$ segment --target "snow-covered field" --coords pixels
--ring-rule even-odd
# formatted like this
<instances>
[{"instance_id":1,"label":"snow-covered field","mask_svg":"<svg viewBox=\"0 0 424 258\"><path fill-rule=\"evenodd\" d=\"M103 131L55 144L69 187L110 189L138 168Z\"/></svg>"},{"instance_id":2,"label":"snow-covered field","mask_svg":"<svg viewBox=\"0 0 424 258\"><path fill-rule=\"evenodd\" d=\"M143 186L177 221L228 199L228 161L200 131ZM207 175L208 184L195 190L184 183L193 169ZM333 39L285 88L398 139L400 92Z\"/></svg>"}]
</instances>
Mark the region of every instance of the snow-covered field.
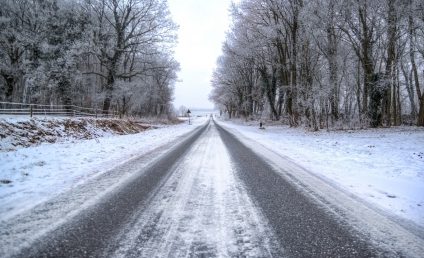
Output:
<instances>
[{"instance_id":1,"label":"snow-covered field","mask_svg":"<svg viewBox=\"0 0 424 258\"><path fill-rule=\"evenodd\" d=\"M0 152L0 219L7 219L14 215L29 209L65 191L75 187L89 179L113 168L136 156L140 156L160 146L170 143L205 122L207 117L195 117L191 126L186 122L182 124L162 127L131 135L109 136L88 140L74 140L51 144L47 143L38 146L18 149L4 152Z\"/></svg>"},{"instance_id":2,"label":"snow-covered field","mask_svg":"<svg viewBox=\"0 0 424 258\"><path fill-rule=\"evenodd\" d=\"M396 127L384 129L373 129L356 131L316 132L308 132L302 129L295 129L284 126L271 126L263 130L258 129L258 125L236 122L220 121L224 126L245 137L254 140L279 154L287 157L313 173L340 186L344 189L365 200L387 211L424 226L424 128L410 127Z\"/></svg>"}]
</instances>

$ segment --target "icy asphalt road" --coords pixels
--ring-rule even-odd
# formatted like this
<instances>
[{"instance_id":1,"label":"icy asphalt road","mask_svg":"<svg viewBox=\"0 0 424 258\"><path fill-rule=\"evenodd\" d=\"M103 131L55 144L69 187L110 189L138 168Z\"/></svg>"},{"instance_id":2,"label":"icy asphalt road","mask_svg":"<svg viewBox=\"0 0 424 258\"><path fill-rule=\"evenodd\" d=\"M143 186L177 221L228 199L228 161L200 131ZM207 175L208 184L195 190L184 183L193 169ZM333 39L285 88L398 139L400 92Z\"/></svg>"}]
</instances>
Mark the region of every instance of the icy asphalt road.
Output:
<instances>
[{"instance_id":1,"label":"icy asphalt road","mask_svg":"<svg viewBox=\"0 0 424 258\"><path fill-rule=\"evenodd\" d=\"M90 207L48 232L13 255L20 257L358 257L397 256L401 254L370 245L365 233L356 231L341 220L335 214L318 204L306 194L281 177L273 168L224 129L211 122L198 130L170 151L161 156L150 166Z\"/></svg>"}]
</instances>

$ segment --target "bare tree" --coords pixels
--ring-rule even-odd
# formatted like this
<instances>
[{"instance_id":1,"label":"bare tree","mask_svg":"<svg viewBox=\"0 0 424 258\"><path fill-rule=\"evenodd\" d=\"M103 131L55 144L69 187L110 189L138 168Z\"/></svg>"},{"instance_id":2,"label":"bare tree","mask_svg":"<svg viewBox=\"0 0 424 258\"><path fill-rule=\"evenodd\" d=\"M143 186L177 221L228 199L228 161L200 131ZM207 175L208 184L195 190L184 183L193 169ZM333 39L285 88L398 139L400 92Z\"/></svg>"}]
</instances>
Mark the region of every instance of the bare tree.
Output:
<instances>
[{"instance_id":1,"label":"bare tree","mask_svg":"<svg viewBox=\"0 0 424 258\"><path fill-rule=\"evenodd\" d=\"M61 104L67 106L75 104L96 108L101 103L104 113L108 113L110 109L119 110L121 115L143 114L146 105L143 101L153 99L152 105L157 106L150 111L156 114L167 113L172 100L173 86L179 66L172 56L175 43L175 31L177 27L171 20L166 0L86 0L82 1L56 0L30 1L5 0L0 11L0 92L0 100L46 104ZM147 98L144 91L148 86L152 88L147 92L157 95Z\"/></svg>"},{"instance_id":2,"label":"bare tree","mask_svg":"<svg viewBox=\"0 0 424 258\"><path fill-rule=\"evenodd\" d=\"M127 79L138 75L144 71L137 70L122 70L122 64L125 54L136 51L136 53L150 54L152 53L142 53L151 47L145 47L159 44L172 43L174 36L173 32L176 27L169 17L166 1L156 0L149 0L145 1L135 0L126 0L124 1L112 0L87 1L90 8L95 15L97 24L94 30L94 47L93 52L99 60L101 64L105 69L105 73L100 75L105 76L105 83L104 87L105 97L103 103L103 112L107 113L110 107L113 97L113 93L116 81L120 79Z\"/></svg>"},{"instance_id":3,"label":"bare tree","mask_svg":"<svg viewBox=\"0 0 424 258\"><path fill-rule=\"evenodd\" d=\"M228 34L222 57L219 60L212 81L214 88L210 98L226 110L230 116L243 114L246 105L254 114L258 112L270 114L271 119L282 120L292 126L302 124L314 130L329 126L329 119L332 126L382 126L399 125L403 114L409 109L413 115L417 103L422 106L423 92L420 81L419 68L424 59L423 26L422 3L412 0L408 2L393 0L380 1L350 0L302 1L298 0L243 0L232 7L233 26ZM409 106L405 105L404 96L409 98ZM421 126L421 118L420 107L418 123Z\"/></svg>"}]
</instances>

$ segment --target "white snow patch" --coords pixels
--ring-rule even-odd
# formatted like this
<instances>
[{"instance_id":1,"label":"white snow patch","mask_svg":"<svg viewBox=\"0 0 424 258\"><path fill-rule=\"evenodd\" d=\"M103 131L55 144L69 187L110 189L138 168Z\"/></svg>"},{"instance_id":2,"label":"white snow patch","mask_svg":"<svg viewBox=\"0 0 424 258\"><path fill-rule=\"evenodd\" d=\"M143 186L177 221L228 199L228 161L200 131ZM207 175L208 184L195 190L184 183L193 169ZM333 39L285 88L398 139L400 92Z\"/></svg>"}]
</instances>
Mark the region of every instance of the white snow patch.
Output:
<instances>
[{"instance_id":1,"label":"white snow patch","mask_svg":"<svg viewBox=\"0 0 424 258\"><path fill-rule=\"evenodd\" d=\"M276 126L268 127L264 130L260 130L257 125L236 124L232 122L225 121L220 123L246 137L257 142L281 155L285 156L317 175L333 182L340 186L345 190L389 212L406 219L411 220L424 227L424 128L412 127L397 127L381 129L372 129L356 131L316 132L309 132L284 126Z\"/></svg>"}]
</instances>

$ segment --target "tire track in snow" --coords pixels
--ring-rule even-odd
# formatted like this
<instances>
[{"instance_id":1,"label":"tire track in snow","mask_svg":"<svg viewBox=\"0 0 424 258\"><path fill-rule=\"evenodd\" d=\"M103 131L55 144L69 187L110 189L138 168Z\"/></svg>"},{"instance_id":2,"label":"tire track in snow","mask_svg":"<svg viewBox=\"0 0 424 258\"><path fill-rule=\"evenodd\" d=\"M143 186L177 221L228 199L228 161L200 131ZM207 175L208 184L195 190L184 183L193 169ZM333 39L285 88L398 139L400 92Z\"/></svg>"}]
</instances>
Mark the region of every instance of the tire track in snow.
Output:
<instances>
[{"instance_id":1,"label":"tire track in snow","mask_svg":"<svg viewBox=\"0 0 424 258\"><path fill-rule=\"evenodd\" d=\"M115 244L110 246L104 255L118 257L263 257L269 257L282 255L277 242L263 215L254 205L243 185L237 180L229 154L220 137L214 125L210 125L206 132L194 145L177 167L168 180L146 208L133 216L131 220L115 240Z\"/></svg>"}]
</instances>

